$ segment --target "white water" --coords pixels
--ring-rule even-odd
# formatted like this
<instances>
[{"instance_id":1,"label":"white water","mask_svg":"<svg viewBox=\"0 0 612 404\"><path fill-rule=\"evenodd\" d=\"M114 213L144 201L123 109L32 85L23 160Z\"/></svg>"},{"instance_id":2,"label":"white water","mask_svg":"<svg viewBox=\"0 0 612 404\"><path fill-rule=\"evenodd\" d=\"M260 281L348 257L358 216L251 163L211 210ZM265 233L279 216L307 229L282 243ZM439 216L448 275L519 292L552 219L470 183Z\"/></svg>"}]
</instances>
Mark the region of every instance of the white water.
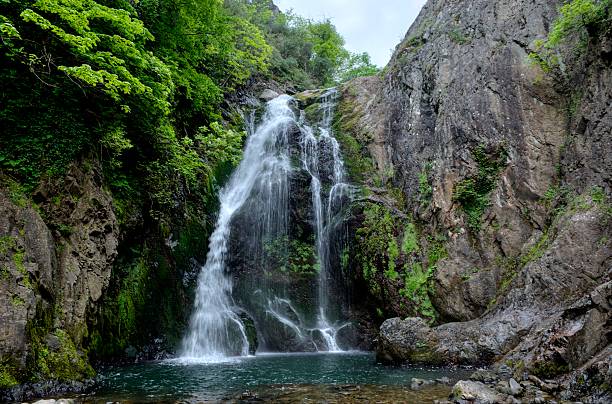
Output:
<instances>
[{"instance_id":1,"label":"white water","mask_svg":"<svg viewBox=\"0 0 612 404\"><path fill-rule=\"evenodd\" d=\"M315 137L313 131L307 126L303 129L302 152L302 161L304 169L311 175L311 191L316 231L316 242L318 262L320 266L318 288L318 321L317 328L321 333L326 343L328 351L335 352L341 351L336 340L337 331L345 325L338 326L331 323L330 318L329 296L330 272L330 245L334 217L342 208L342 204L348 194L349 186L345 182L345 171L338 142L332 135L332 122L337 96L337 90L331 88L322 97L321 109L322 117L318 127L319 138ZM319 166L320 158L325 153L331 156L332 170L331 187L329 193L326 197L327 203L324 207Z\"/></svg>"},{"instance_id":2,"label":"white water","mask_svg":"<svg viewBox=\"0 0 612 404\"><path fill-rule=\"evenodd\" d=\"M210 362L222 361L231 356L247 356L250 350L245 330L232 297L232 282L225 270L232 219L252 195L257 194L260 209L250 213L255 214L262 234L278 236L286 233L288 180L291 170L288 132L298 124L301 133L301 150L302 168L310 174L312 206L315 223L316 252L320 269L318 277L318 315L316 325L306 323L288 299L275 296L268 298L265 312L295 332L296 337L302 340L310 338L318 351L341 352L336 339L337 331L347 324L336 324L330 320L329 286L330 282L330 241L334 226L335 216L340 212L350 187L344 182L345 174L338 143L331 134L331 126L337 91L329 90L322 98L321 110L322 116L315 133L301 118L299 124L290 108L291 96L281 96L268 103L266 112L259 126L255 130L252 118L248 126L250 136L246 146L243 159L228 183L220 193L220 211L215 230L211 236L207 260L199 275L194 311L191 319L189 331L183 342L182 359ZM321 175L319 166L321 158L328 158L331 168L329 178L325 178L326 183L331 183L329 193L323 196ZM325 346L319 346L313 337L313 333L319 333Z\"/></svg>"},{"instance_id":3,"label":"white water","mask_svg":"<svg viewBox=\"0 0 612 404\"><path fill-rule=\"evenodd\" d=\"M248 355L248 343L243 324L235 312L232 297L232 282L226 272L225 260L228 247L231 219L247 200L257 181L272 181L280 177L286 177L291 168L287 153L279 152L287 146L287 130L295 118L289 106L290 96L281 96L269 103L262 123L247 141L243 159L228 183L220 193L220 211L215 230L211 236L207 260L199 275L194 311L191 320L189 332L183 342L182 357L214 362L222 360L228 356Z\"/></svg>"}]
</instances>

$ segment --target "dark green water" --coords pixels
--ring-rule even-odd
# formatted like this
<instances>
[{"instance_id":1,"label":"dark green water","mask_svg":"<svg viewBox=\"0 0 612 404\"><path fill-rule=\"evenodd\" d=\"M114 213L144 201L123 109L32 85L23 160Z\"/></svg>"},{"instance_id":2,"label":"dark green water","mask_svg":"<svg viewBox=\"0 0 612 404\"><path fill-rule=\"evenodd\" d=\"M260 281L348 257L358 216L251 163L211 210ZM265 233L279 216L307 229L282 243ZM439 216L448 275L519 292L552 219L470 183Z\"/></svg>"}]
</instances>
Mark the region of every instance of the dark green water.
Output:
<instances>
[{"instance_id":1,"label":"dark green water","mask_svg":"<svg viewBox=\"0 0 612 404\"><path fill-rule=\"evenodd\" d=\"M343 353L339 354L299 354L259 355L255 357L237 359L226 363L208 364L187 364L176 361L155 362L107 369L100 373L98 383L92 394L80 398L93 403L113 401L130 402L216 402L220 401L241 402L271 401L276 402L301 402L311 400L315 402L354 402L374 399L381 402L430 402L436 398L444 398L451 389L447 386L438 386L419 392L409 391L411 378L437 379L444 376L457 380L466 374L460 371L437 370L391 367L376 364L373 354L361 353Z\"/></svg>"}]
</instances>

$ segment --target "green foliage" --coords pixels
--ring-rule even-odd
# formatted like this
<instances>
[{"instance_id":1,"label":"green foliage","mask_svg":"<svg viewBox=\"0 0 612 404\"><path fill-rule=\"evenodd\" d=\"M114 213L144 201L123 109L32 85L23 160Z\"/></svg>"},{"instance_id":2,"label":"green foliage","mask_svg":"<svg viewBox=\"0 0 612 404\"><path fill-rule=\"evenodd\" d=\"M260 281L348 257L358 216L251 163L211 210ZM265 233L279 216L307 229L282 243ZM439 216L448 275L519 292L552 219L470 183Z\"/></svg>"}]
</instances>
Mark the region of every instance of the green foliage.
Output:
<instances>
[{"instance_id":1,"label":"green foliage","mask_svg":"<svg viewBox=\"0 0 612 404\"><path fill-rule=\"evenodd\" d=\"M7 389L15 386L19 383L15 376L16 371L17 367L12 364L10 360L2 358L0 358L0 389Z\"/></svg>"},{"instance_id":2,"label":"green foliage","mask_svg":"<svg viewBox=\"0 0 612 404\"><path fill-rule=\"evenodd\" d=\"M555 22L547 40L547 47L553 47L557 46L567 38L573 35L581 36L582 38L590 36L591 33L595 33L601 28L608 28L611 21L612 0L572 0L563 5L560 10L560 16Z\"/></svg>"},{"instance_id":3,"label":"green foliage","mask_svg":"<svg viewBox=\"0 0 612 404\"><path fill-rule=\"evenodd\" d=\"M272 77L279 81L293 84L299 89L328 86L360 76L377 74L378 70L371 62L368 54L352 54L344 48L344 40L329 20L315 21L303 18L292 13L280 13L275 10L270 0L255 0L247 2L243 0L226 0L225 4L228 11L233 15L248 21L259 28L263 32L267 42L272 48L270 72Z\"/></svg>"},{"instance_id":4,"label":"green foliage","mask_svg":"<svg viewBox=\"0 0 612 404\"><path fill-rule=\"evenodd\" d=\"M150 0L138 2L79 0L42 0L21 2L9 0L4 2L7 13L0 18L0 50L8 61L0 69L0 78L6 85L0 97L3 106L0 116L3 132L0 136L0 168L24 184L26 193L32 191L44 177L62 176L69 164L86 154L94 153L104 164L105 175L117 200L118 216L122 217L144 207L153 220L166 220L176 206L178 196L187 185L188 195L198 206L206 203L211 195L218 167L235 164L240 159L243 134L220 125L219 105L223 95L241 85L253 75L267 72L272 51L259 28L247 21L228 13L220 0L189 2Z\"/></svg>"},{"instance_id":5,"label":"green foliage","mask_svg":"<svg viewBox=\"0 0 612 404\"><path fill-rule=\"evenodd\" d=\"M432 165L428 163L424 167L419 174L418 178L419 186L419 200L422 207L428 206L431 201L433 194L433 189L429 181L429 176L431 172Z\"/></svg>"},{"instance_id":6,"label":"green foliage","mask_svg":"<svg viewBox=\"0 0 612 404\"><path fill-rule=\"evenodd\" d=\"M370 293L379 298L387 294L389 288L398 287L399 295L411 303L414 314L424 317L431 322L435 321L436 313L428 295L431 291L431 281L436 269L436 263L447 255L444 245L445 240L439 239L428 239L425 250L421 251L418 234L414 224L407 220L399 220L385 206L369 203L364 208L364 218L360 227L356 232L357 244L355 248L356 261L361 268L363 278L368 282ZM419 256L427 264L424 270L424 264L418 261ZM401 236L401 247L397 244Z\"/></svg>"},{"instance_id":7,"label":"green foliage","mask_svg":"<svg viewBox=\"0 0 612 404\"><path fill-rule=\"evenodd\" d=\"M319 266L316 259L316 254L314 244L305 242L295 239L290 239L286 236L281 237L264 243L264 251L274 270L296 274L303 274L312 275L319 271Z\"/></svg>"},{"instance_id":8,"label":"green foliage","mask_svg":"<svg viewBox=\"0 0 612 404\"><path fill-rule=\"evenodd\" d=\"M467 37L459 28L452 28L448 33L448 35L452 42L461 45L467 44L471 42L471 38Z\"/></svg>"},{"instance_id":9,"label":"green foliage","mask_svg":"<svg viewBox=\"0 0 612 404\"><path fill-rule=\"evenodd\" d=\"M459 204L466 215L469 229L476 233L480 230L482 216L490 203L489 197L491 192L495 189L498 175L506 165L507 155L503 148L489 155L481 145L474 150L473 156L478 166L478 171L476 175L466 178L455 185L453 196L453 200Z\"/></svg>"},{"instance_id":10,"label":"green foliage","mask_svg":"<svg viewBox=\"0 0 612 404\"><path fill-rule=\"evenodd\" d=\"M566 1L559 11L559 16L555 21L546 41L539 40L534 43L535 51L529 54L529 60L534 64L539 66L547 73L560 64L558 49L561 45L568 44L573 40L572 50L577 53L584 53L591 39L595 37L601 32L609 28L612 21L612 0L573 0Z\"/></svg>"},{"instance_id":11,"label":"green foliage","mask_svg":"<svg viewBox=\"0 0 612 404\"><path fill-rule=\"evenodd\" d=\"M33 380L37 380L42 378L63 381L85 380L94 376L95 372L87 361L84 353L78 351L71 338L64 330L58 329L54 330L49 336L43 334L43 329L33 328L30 324L29 333L32 356L29 358L30 362L28 369L33 375ZM52 348L46 343L46 338L50 337L56 340L57 345Z\"/></svg>"},{"instance_id":12,"label":"green foliage","mask_svg":"<svg viewBox=\"0 0 612 404\"><path fill-rule=\"evenodd\" d=\"M410 221L406 226L404 231L404 235L402 245L402 252L405 254L410 254L417 251L419 247L418 242L418 236L414 224Z\"/></svg>"},{"instance_id":13,"label":"green foliage","mask_svg":"<svg viewBox=\"0 0 612 404\"><path fill-rule=\"evenodd\" d=\"M390 248L394 253L397 246L395 231L395 223L389 210L384 206L368 203L364 210L364 219L360 227L356 232L356 237L358 241L357 260L360 264L363 274L364 279L370 283L370 287L373 292L379 291L380 286L377 282L376 275L379 270L382 270L392 274L395 270L395 262L391 263L390 257L387 252Z\"/></svg>"},{"instance_id":14,"label":"green foliage","mask_svg":"<svg viewBox=\"0 0 612 404\"><path fill-rule=\"evenodd\" d=\"M360 54L351 54L344 62L338 74L340 82L345 82L353 79L359 77L376 75L380 73L381 69L372 63L371 60L370 55L366 53L362 53Z\"/></svg>"},{"instance_id":15,"label":"green foliage","mask_svg":"<svg viewBox=\"0 0 612 404\"><path fill-rule=\"evenodd\" d=\"M429 297L429 293L431 290L431 279L435 272L435 266L431 266L425 271L420 263L416 263L406 270L406 274L404 280L404 286L400 291L400 295L410 300L415 304L417 313L424 317L431 323L435 321L437 314L433 306Z\"/></svg>"}]
</instances>

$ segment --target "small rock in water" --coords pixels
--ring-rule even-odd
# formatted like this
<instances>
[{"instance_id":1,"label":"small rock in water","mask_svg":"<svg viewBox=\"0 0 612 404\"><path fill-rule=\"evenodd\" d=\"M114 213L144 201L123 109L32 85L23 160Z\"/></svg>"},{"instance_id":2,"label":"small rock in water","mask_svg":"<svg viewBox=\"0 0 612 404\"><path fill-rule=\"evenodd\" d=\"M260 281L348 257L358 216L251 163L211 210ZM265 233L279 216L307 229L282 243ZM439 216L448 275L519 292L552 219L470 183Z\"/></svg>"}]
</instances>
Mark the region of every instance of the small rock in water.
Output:
<instances>
[{"instance_id":1,"label":"small rock in water","mask_svg":"<svg viewBox=\"0 0 612 404\"><path fill-rule=\"evenodd\" d=\"M451 383L451 382L450 378L447 377L443 377L435 380L439 384L450 385Z\"/></svg>"},{"instance_id":2,"label":"small rock in water","mask_svg":"<svg viewBox=\"0 0 612 404\"><path fill-rule=\"evenodd\" d=\"M429 380L414 378L411 379L411 384L410 386L411 390L419 390L425 387L432 385L434 385L436 382L432 380Z\"/></svg>"},{"instance_id":3,"label":"small rock in water","mask_svg":"<svg viewBox=\"0 0 612 404\"><path fill-rule=\"evenodd\" d=\"M523 387L513 378L512 377L509 381L510 394L514 396L520 396L523 392Z\"/></svg>"}]
</instances>

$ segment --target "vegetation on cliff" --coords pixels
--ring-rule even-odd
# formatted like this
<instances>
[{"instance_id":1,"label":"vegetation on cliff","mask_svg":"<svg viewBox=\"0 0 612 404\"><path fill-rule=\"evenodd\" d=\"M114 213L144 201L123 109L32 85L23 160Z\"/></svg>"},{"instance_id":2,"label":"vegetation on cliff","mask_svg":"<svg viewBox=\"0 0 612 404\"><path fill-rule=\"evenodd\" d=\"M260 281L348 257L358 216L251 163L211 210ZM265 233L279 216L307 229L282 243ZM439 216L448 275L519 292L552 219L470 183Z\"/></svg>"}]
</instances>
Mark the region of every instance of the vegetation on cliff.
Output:
<instances>
[{"instance_id":1,"label":"vegetation on cliff","mask_svg":"<svg viewBox=\"0 0 612 404\"><path fill-rule=\"evenodd\" d=\"M61 211L61 204L77 200L59 185L74 163L82 165L85 172L97 172L98 162L103 176L103 186L112 196L113 208L121 229L119 255L101 303L91 310L89 322L75 331L31 326L32 354L25 372L0 357L2 386L45 378L76 379L90 375L89 365L79 359L88 353L91 357L120 356L149 341L155 326L169 332L167 338L174 343L185 320L185 309L188 305L186 274L204 249L216 205L216 191L240 158L244 136L242 116L234 104L256 82L271 81L282 88L297 89L327 86L355 76L376 71L366 54L353 56L344 47L344 41L329 20L311 21L292 14L283 14L268 0L205 0L201 1L151 0L136 2L121 0L5 0L0 7L0 79L4 84L0 97L0 167L3 183L12 184L26 200L32 199L55 236L59 251L69 241L75 224L62 222L63 216L46 217ZM299 255L291 271L312 271L311 251L296 245ZM58 351L50 351L46 335L55 335L62 343ZM72 376L59 360L62 355L74 363ZM54 318L62 312L53 300L47 314ZM61 289L44 299L58 299Z\"/></svg>"}]
</instances>

